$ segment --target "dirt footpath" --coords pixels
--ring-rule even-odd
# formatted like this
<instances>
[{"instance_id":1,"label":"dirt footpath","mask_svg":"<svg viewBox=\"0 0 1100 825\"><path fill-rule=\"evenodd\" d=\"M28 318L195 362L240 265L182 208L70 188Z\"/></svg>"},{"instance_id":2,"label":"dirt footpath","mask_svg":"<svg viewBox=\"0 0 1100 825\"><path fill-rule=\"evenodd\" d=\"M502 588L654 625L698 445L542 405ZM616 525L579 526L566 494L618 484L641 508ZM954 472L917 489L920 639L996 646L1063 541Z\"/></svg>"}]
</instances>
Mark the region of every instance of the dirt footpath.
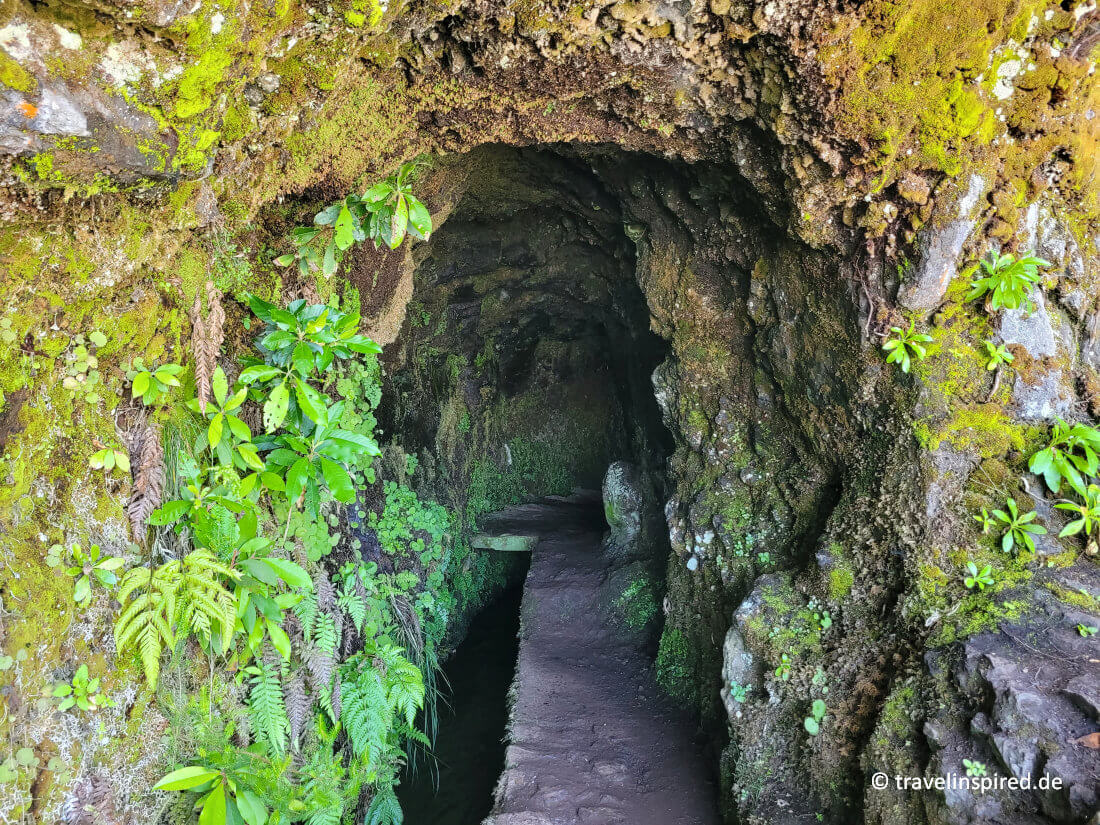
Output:
<instances>
[{"instance_id":1,"label":"dirt footpath","mask_svg":"<svg viewBox=\"0 0 1100 825\"><path fill-rule=\"evenodd\" d=\"M704 825L718 822L714 789L708 769L692 739L693 726L670 707L656 685L650 661L617 631L615 622L601 613L598 600L607 565L600 555L601 521L592 519L593 510L574 504L550 502L513 508L493 526L499 531L538 532L541 538L535 550L523 593L520 645L504 774L498 786L496 807L485 825Z\"/></svg>"}]
</instances>

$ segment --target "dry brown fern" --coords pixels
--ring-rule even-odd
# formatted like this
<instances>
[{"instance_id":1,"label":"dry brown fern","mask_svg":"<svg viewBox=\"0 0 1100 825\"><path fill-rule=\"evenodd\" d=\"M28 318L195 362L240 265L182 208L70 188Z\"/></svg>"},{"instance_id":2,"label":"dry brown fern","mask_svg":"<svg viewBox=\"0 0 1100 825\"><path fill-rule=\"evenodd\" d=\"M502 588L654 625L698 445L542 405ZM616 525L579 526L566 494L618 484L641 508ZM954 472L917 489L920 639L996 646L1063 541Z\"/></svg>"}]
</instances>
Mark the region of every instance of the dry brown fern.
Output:
<instances>
[{"instance_id":1,"label":"dry brown fern","mask_svg":"<svg viewBox=\"0 0 1100 825\"><path fill-rule=\"evenodd\" d=\"M197 293L190 314L192 351L195 361L195 376L198 401L201 410L205 415L205 409L210 397L211 378L213 370L208 364L205 357L207 332L203 317L201 295Z\"/></svg>"},{"instance_id":2,"label":"dry brown fern","mask_svg":"<svg viewBox=\"0 0 1100 825\"><path fill-rule=\"evenodd\" d=\"M145 535L146 520L153 511L163 503L163 491L166 478L164 460L159 431L154 427L147 427L142 435L141 442L140 461L131 465L135 467L135 479L131 496L127 511L135 541L141 542Z\"/></svg>"},{"instance_id":3,"label":"dry brown fern","mask_svg":"<svg viewBox=\"0 0 1100 825\"><path fill-rule=\"evenodd\" d=\"M200 410L204 413L210 398L211 381L224 339L224 326L225 316L222 300L223 294L212 281L208 280L205 285L206 309L205 318L203 312L203 290L197 293L190 313L192 328L192 349L195 361L196 386Z\"/></svg>"},{"instance_id":4,"label":"dry brown fern","mask_svg":"<svg viewBox=\"0 0 1100 825\"><path fill-rule=\"evenodd\" d=\"M206 284L206 296L207 308L206 329L207 339L211 350L208 354L211 364L216 360L224 340L224 331L225 313L222 304L223 293L216 287L213 281L208 280Z\"/></svg>"}]
</instances>

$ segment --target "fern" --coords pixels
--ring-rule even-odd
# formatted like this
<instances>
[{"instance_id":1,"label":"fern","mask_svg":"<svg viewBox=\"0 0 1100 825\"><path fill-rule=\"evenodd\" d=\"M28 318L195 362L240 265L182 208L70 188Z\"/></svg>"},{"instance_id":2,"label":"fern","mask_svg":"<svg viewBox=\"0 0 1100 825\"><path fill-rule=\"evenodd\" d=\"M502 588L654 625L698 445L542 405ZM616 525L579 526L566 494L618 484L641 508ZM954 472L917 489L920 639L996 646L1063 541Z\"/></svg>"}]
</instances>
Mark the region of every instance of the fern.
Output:
<instances>
[{"instance_id":1,"label":"fern","mask_svg":"<svg viewBox=\"0 0 1100 825\"><path fill-rule=\"evenodd\" d=\"M161 652L164 646L174 646L174 635L170 628L175 608L175 598L178 587L178 570L174 564L171 570L159 568L155 571L145 567L130 569L122 579L117 597L124 609L116 620L114 630L117 656L131 649L139 655L150 689L155 689L159 676Z\"/></svg>"},{"instance_id":2,"label":"fern","mask_svg":"<svg viewBox=\"0 0 1100 825\"><path fill-rule=\"evenodd\" d=\"M372 668L359 673L356 678L345 681L342 692L342 707L340 719L345 728L355 756L366 761L369 766L378 766L392 722L392 712L388 702L385 686L379 673Z\"/></svg>"},{"instance_id":3,"label":"fern","mask_svg":"<svg viewBox=\"0 0 1100 825\"><path fill-rule=\"evenodd\" d=\"M177 640L194 632L208 645L218 632L227 640L235 623L236 602L232 592L225 588L222 580L235 578L236 574L214 558L209 550L199 548L179 561L170 561L154 569L147 567L133 568L122 577L117 597L123 608L115 622L114 631L117 655L121 656L129 650L139 655L150 689L154 689L159 677L161 655L164 648L173 646Z\"/></svg>"},{"instance_id":4,"label":"fern","mask_svg":"<svg viewBox=\"0 0 1100 825\"><path fill-rule=\"evenodd\" d=\"M267 657L244 669L250 675L251 687L248 700L249 709L254 734L257 738L266 743L273 754L281 756L286 753L290 724L283 695L279 662L276 657Z\"/></svg>"},{"instance_id":5,"label":"fern","mask_svg":"<svg viewBox=\"0 0 1100 825\"><path fill-rule=\"evenodd\" d=\"M303 681L300 675L296 675L287 682L284 698L289 723L291 743L296 750L299 738L312 709L312 703L308 695Z\"/></svg>"},{"instance_id":6,"label":"fern","mask_svg":"<svg viewBox=\"0 0 1100 825\"><path fill-rule=\"evenodd\" d=\"M317 616L313 631L313 643L319 649L331 655L335 655L339 639L339 626L334 617L327 613L321 613Z\"/></svg>"},{"instance_id":7,"label":"fern","mask_svg":"<svg viewBox=\"0 0 1100 825\"><path fill-rule=\"evenodd\" d=\"M365 592L357 574L344 581L337 604L347 615L351 620L357 631L361 633L368 614L368 606Z\"/></svg>"},{"instance_id":8,"label":"fern","mask_svg":"<svg viewBox=\"0 0 1100 825\"><path fill-rule=\"evenodd\" d=\"M405 658L401 649L394 645L368 643L367 651L354 657L345 668L345 681L343 695L343 708L340 718L347 732L354 754L372 767L379 767L383 761L383 755L389 751L390 735L395 727L395 717L400 717L406 727L411 727L424 701L424 682L420 670Z\"/></svg>"},{"instance_id":9,"label":"fern","mask_svg":"<svg viewBox=\"0 0 1100 825\"><path fill-rule=\"evenodd\" d=\"M403 812L392 785L387 785L376 792L365 815L364 825L402 825L403 819Z\"/></svg>"},{"instance_id":10,"label":"fern","mask_svg":"<svg viewBox=\"0 0 1100 825\"><path fill-rule=\"evenodd\" d=\"M383 645L378 648L378 654L385 664L386 668L385 680L387 689L387 699L390 707L397 713L403 715L407 725L411 726L416 718L417 711L424 705L425 689L422 673L419 668L405 658L401 649L393 645Z\"/></svg>"},{"instance_id":11,"label":"fern","mask_svg":"<svg viewBox=\"0 0 1100 825\"><path fill-rule=\"evenodd\" d=\"M308 637L314 635L315 623L319 613L317 598L314 590L307 590L300 601L293 605L292 610L294 614L298 619L301 625L303 634Z\"/></svg>"}]
</instances>

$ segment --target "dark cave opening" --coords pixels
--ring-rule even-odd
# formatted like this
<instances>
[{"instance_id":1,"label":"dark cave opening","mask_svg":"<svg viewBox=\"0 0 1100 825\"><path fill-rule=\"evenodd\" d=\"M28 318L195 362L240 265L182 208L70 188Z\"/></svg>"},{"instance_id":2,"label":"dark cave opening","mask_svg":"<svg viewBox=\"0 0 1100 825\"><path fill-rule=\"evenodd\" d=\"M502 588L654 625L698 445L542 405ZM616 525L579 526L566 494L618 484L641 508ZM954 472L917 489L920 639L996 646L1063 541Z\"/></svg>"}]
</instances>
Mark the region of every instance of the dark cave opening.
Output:
<instances>
[{"instance_id":1,"label":"dark cave opening","mask_svg":"<svg viewBox=\"0 0 1100 825\"><path fill-rule=\"evenodd\" d=\"M387 432L399 434L403 447L421 458L419 482L437 489L460 486L468 489L466 510L473 516L528 497L570 493L574 488L598 489L609 464L625 459L639 465L655 501L664 496L664 464L674 445L654 398L651 375L668 354L668 344L651 330L648 306L636 280L636 252L619 201L603 187L587 163L568 154L490 146L463 158L464 193L430 241L419 248L415 260L414 289L400 337L390 353L393 391L385 393L379 419Z\"/></svg>"},{"instance_id":2,"label":"dark cave opening","mask_svg":"<svg viewBox=\"0 0 1100 825\"><path fill-rule=\"evenodd\" d=\"M525 149L491 145L440 161L433 173L442 217L430 241L414 247L400 331L383 356L386 383L377 417L395 452L387 458L400 474L410 459L409 484L458 513L467 537L478 532L486 515L523 501L599 488L613 462L629 463L640 523L625 548L605 540L607 602L624 634L635 634L672 701L696 719L713 769L754 742L730 740L722 642L732 615L759 582L790 593L795 575L845 562L818 549L830 542L829 518L853 496L843 457L864 424L852 416L860 325L852 286L837 290L835 277L843 263L810 250L782 229L783 216L729 166L684 163L607 147L554 146ZM497 582L452 618L452 644L462 641L476 612L520 575L512 562L474 554L453 574L459 596L479 578ZM725 810L735 805L733 787L723 787ZM510 568L501 576L489 569L491 563Z\"/></svg>"}]
</instances>

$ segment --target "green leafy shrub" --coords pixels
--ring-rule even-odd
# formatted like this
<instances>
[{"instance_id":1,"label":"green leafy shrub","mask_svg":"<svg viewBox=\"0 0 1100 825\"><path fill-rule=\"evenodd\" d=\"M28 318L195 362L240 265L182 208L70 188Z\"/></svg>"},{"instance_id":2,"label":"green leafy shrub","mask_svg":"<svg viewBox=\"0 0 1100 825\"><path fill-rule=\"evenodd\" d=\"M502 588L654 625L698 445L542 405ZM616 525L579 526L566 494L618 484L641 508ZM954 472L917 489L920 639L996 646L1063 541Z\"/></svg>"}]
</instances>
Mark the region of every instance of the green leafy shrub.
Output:
<instances>
[{"instance_id":1,"label":"green leafy shrub","mask_svg":"<svg viewBox=\"0 0 1100 825\"><path fill-rule=\"evenodd\" d=\"M290 233L296 251L275 258L276 264L285 266L297 261L300 272L304 275L319 269L326 278L335 274L346 250L356 243L370 239L378 246L384 245L395 250L408 234L426 241L432 232L432 221L427 208L412 194L411 185L417 166L410 163L402 166L396 174L372 186L361 195L352 194L316 213L312 227L297 227Z\"/></svg>"}]
</instances>

